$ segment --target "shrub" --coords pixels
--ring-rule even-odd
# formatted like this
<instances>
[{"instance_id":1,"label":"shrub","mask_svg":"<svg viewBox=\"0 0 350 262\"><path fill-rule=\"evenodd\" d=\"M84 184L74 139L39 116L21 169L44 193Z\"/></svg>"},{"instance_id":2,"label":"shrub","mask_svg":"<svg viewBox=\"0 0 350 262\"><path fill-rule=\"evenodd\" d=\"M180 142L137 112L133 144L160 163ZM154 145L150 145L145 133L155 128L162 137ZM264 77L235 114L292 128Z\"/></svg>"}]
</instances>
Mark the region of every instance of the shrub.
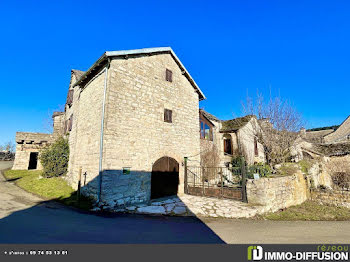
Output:
<instances>
[{"instance_id":1,"label":"shrub","mask_svg":"<svg viewBox=\"0 0 350 262\"><path fill-rule=\"evenodd\" d=\"M62 137L60 137L52 144L44 149L40 153L39 158L43 167L43 176L48 178L51 177L56 177L61 176L66 174L68 165L69 155L69 147L68 140Z\"/></svg>"},{"instance_id":2,"label":"shrub","mask_svg":"<svg viewBox=\"0 0 350 262\"><path fill-rule=\"evenodd\" d=\"M253 178L253 175L257 173L258 175L259 173L260 177L267 177L271 175L272 174L272 170L271 170L270 166L264 163L258 163L253 165L252 165L248 167L248 178Z\"/></svg>"}]
</instances>

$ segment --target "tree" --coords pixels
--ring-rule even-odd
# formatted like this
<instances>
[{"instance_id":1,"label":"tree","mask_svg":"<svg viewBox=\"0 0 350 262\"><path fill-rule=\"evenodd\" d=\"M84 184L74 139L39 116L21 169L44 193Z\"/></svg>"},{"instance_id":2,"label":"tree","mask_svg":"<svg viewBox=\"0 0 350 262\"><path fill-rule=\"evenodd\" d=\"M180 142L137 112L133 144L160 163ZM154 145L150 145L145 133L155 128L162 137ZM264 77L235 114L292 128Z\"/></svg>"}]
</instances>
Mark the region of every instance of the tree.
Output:
<instances>
[{"instance_id":1,"label":"tree","mask_svg":"<svg viewBox=\"0 0 350 262\"><path fill-rule=\"evenodd\" d=\"M69 158L69 145L68 140L60 136L54 143L48 146L39 153L39 158L43 167L43 177L55 177L65 175L67 171Z\"/></svg>"},{"instance_id":2,"label":"tree","mask_svg":"<svg viewBox=\"0 0 350 262\"><path fill-rule=\"evenodd\" d=\"M284 162L289 159L289 150L298 136L298 131L302 128L304 123L301 115L292 105L289 101L278 96L274 97L270 96L269 100L265 100L262 94L258 91L255 99L248 96L246 100L242 105L244 114L256 115L260 128L256 128L260 131L257 136L258 141L263 145L265 154L268 164L273 165Z\"/></svg>"}]
</instances>

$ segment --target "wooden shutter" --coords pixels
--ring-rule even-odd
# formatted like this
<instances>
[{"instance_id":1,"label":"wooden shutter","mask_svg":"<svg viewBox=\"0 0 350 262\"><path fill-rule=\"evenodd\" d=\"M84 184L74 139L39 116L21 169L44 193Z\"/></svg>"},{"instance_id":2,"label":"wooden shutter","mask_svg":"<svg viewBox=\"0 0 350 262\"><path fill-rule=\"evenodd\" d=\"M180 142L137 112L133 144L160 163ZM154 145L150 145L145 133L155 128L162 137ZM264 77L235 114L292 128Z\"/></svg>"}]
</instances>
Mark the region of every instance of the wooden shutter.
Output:
<instances>
[{"instance_id":1,"label":"wooden shutter","mask_svg":"<svg viewBox=\"0 0 350 262\"><path fill-rule=\"evenodd\" d=\"M73 98L74 90L72 89L68 91L67 100L67 105L69 105L70 106L73 102Z\"/></svg>"},{"instance_id":2,"label":"wooden shutter","mask_svg":"<svg viewBox=\"0 0 350 262\"><path fill-rule=\"evenodd\" d=\"M172 82L172 71L168 69L166 69L166 81L171 82Z\"/></svg>"}]
</instances>

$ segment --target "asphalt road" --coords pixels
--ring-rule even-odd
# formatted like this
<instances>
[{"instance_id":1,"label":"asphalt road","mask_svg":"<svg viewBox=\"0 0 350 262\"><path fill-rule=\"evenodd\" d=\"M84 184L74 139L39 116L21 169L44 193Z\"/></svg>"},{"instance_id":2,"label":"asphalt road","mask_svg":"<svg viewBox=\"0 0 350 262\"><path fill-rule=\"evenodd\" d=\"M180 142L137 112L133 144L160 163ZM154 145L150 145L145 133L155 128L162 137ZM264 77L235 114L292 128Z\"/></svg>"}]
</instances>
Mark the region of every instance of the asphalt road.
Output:
<instances>
[{"instance_id":1,"label":"asphalt road","mask_svg":"<svg viewBox=\"0 0 350 262\"><path fill-rule=\"evenodd\" d=\"M20 189L11 182L7 182L0 174L0 243L262 243L349 243L350 237L350 221L340 222L283 222L248 220L222 219L200 219L193 217L157 217L137 215L97 215L78 211L64 206L55 202L49 201L45 202L39 198ZM4 164L0 162L0 166L4 168Z\"/></svg>"}]
</instances>

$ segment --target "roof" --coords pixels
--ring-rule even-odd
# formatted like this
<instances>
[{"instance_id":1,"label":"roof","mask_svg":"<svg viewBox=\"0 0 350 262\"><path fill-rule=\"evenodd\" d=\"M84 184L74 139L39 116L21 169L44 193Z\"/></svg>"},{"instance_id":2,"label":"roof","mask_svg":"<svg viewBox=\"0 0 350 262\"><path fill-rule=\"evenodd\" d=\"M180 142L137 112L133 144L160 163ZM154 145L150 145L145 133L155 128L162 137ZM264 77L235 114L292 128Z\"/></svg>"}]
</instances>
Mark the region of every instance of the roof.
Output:
<instances>
[{"instance_id":1,"label":"roof","mask_svg":"<svg viewBox=\"0 0 350 262\"><path fill-rule=\"evenodd\" d=\"M78 80L83 76L85 72L80 70L72 69L71 72L71 78L69 87L73 86L71 85L74 84L78 81L77 80ZM74 74L76 81L73 84L72 81L72 77Z\"/></svg>"},{"instance_id":2,"label":"roof","mask_svg":"<svg viewBox=\"0 0 350 262\"><path fill-rule=\"evenodd\" d=\"M252 115L248 115L246 116L237 118L229 120L224 121L220 122L222 123L222 127L220 130L220 132L233 132L238 130L243 127L254 117L256 116Z\"/></svg>"},{"instance_id":3,"label":"roof","mask_svg":"<svg viewBox=\"0 0 350 262\"><path fill-rule=\"evenodd\" d=\"M113 51L106 51L85 73L84 72L73 86L79 85L87 79L89 75L96 73L97 70L100 69L103 64L109 59L107 58L117 57L121 56L122 57L142 55L149 54L155 54L168 53L171 55L182 71L184 75L195 89L199 96L199 100L203 100L206 99L203 93L200 89L184 66L171 48L172 47L160 47L156 48L148 48L131 50Z\"/></svg>"},{"instance_id":4,"label":"roof","mask_svg":"<svg viewBox=\"0 0 350 262\"><path fill-rule=\"evenodd\" d=\"M85 71L78 70L74 69L70 70L72 71L72 75L73 74L76 76L77 80L81 78L82 76L83 74L84 76Z\"/></svg>"},{"instance_id":5,"label":"roof","mask_svg":"<svg viewBox=\"0 0 350 262\"><path fill-rule=\"evenodd\" d=\"M213 115L209 113L202 109L198 110L203 114L203 116L207 118L208 120L213 121L220 122L222 121Z\"/></svg>"}]
</instances>

